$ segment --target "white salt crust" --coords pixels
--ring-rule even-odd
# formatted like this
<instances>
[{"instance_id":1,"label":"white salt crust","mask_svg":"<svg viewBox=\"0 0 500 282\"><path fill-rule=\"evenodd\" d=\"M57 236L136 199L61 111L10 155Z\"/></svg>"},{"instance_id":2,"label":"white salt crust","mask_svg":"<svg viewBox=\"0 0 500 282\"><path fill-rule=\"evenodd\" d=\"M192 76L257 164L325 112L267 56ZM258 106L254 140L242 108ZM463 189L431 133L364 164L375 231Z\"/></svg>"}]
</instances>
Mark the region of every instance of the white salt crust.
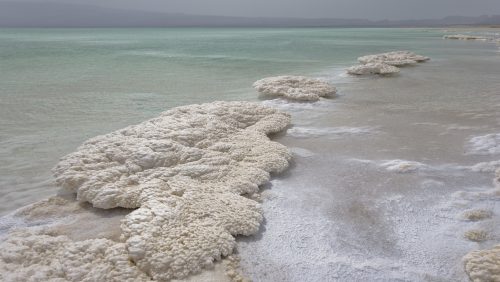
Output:
<instances>
[{"instance_id":1,"label":"white salt crust","mask_svg":"<svg viewBox=\"0 0 500 282\"><path fill-rule=\"evenodd\" d=\"M402 160L396 159L397 160L392 160L381 163L380 166L384 168L388 171L400 173L406 173L413 172L428 168L428 166L422 163L413 161Z\"/></svg>"},{"instance_id":2,"label":"white salt crust","mask_svg":"<svg viewBox=\"0 0 500 282\"><path fill-rule=\"evenodd\" d=\"M358 58L358 61L363 64L374 63L382 63L393 66L403 66L423 62L429 60L430 58L424 56L418 55L412 52L408 51L395 51L391 52L377 54L364 56Z\"/></svg>"},{"instance_id":3,"label":"white salt crust","mask_svg":"<svg viewBox=\"0 0 500 282\"><path fill-rule=\"evenodd\" d=\"M486 134L488 135L476 136L469 139L468 146L469 150L468 150L470 154L486 155L493 154L500 154L500 134Z\"/></svg>"},{"instance_id":4,"label":"white salt crust","mask_svg":"<svg viewBox=\"0 0 500 282\"><path fill-rule=\"evenodd\" d=\"M455 34L453 35L447 35L443 36L443 39L447 39L464 40L471 40L486 41L491 40L491 38L480 36L469 35L459 34Z\"/></svg>"},{"instance_id":5,"label":"white salt crust","mask_svg":"<svg viewBox=\"0 0 500 282\"><path fill-rule=\"evenodd\" d=\"M500 161L492 161L488 162L484 162L478 163L470 167L471 170L475 172L495 172L499 167L500 169Z\"/></svg>"},{"instance_id":6,"label":"white salt crust","mask_svg":"<svg viewBox=\"0 0 500 282\"><path fill-rule=\"evenodd\" d=\"M10 233L9 239L1 244L0 281L117 281L150 281L149 277L135 266L129 259L126 244L104 239L95 239L80 241L74 241L66 236L52 236L24 231Z\"/></svg>"},{"instance_id":7,"label":"white salt crust","mask_svg":"<svg viewBox=\"0 0 500 282\"><path fill-rule=\"evenodd\" d=\"M336 88L328 83L317 79L301 76L278 76L276 77L268 77L254 82L253 87L260 93L271 96L278 96L294 100L307 101L316 101L323 97L334 96L336 93Z\"/></svg>"},{"instance_id":8,"label":"white salt crust","mask_svg":"<svg viewBox=\"0 0 500 282\"><path fill-rule=\"evenodd\" d=\"M258 186L268 181L272 172L280 172L288 166L291 154L285 146L269 140L268 135L282 130L291 122L288 114L258 104L246 102L215 102L174 108L151 120L88 140L75 152L65 156L53 170L58 185L77 194L77 200L91 203L94 207L108 209L116 207L137 208L122 219L120 243L106 239L93 239L82 241L73 241L67 237L32 233L12 233L1 246L0 273L5 277L18 277L17 281L29 281L35 270L46 279L78 281L114 281L110 277L117 277L118 281L139 281L146 279L165 281L175 278L183 278L213 264L213 262L231 254L235 245L235 234L249 235L257 232L262 219L261 206L251 197L259 190ZM66 273L63 269L71 269L71 277Z\"/></svg>"},{"instance_id":9,"label":"white salt crust","mask_svg":"<svg viewBox=\"0 0 500 282\"><path fill-rule=\"evenodd\" d=\"M361 75L378 74L383 75L399 73L400 69L394 66L389 65L384 63L367 63L369 64L364 64L353 66L347 69L347 73L355 75Z\"/></svg>"},{"instance_id":10,"label":"white salt crust","mask_svg":"<svg viewBox=\"0 0 500 282\"><path fill-rule=\"evenodd\" d=\"M399 67L420 63L429 60L430 58L424 56L418 55L412 52L408 51L394 51L392 52L382 53L378 54L363 56L358 58L358 61L362 64L348 68L347 70L348 74L359 75L378 74L383 75L398 73L399 71Z\"/></svg>"}]
</instances>

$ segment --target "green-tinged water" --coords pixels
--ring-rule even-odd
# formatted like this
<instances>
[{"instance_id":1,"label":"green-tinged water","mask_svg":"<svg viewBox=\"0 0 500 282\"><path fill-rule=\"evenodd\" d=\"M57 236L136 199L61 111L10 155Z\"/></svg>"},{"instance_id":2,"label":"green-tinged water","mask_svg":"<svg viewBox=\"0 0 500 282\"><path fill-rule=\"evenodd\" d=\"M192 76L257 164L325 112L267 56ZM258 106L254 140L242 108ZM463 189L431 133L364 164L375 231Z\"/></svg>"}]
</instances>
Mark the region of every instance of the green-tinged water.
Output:
<instances>
[{"instance_id":1,"label":"green-tinged water","mask_svg":"<svg viewBox=\"0 0 500 282\"><path fill-rule=\"evenodd\" d=\"M497 161L500 154L500 80L500 54L496 45L490 42L443 40L443 31L416 29L177 29L0 29L0 214L6 214L17 208L57 192L50 171L60 157L75 150L77 146L90 137L141 122L175 106L219 100L238 100L257 101L292 113L292 125L286 133L272 137L293 150L294 159L290 169L267 185L262 194L265 220L261 231L253 237L238 237L238 249L244 274L256 281L467 281L461 262L462 255L476 248L487 248L498 243L500 206L498 195L491 192L494 166L500 163L487 163L477 170L476 163ZM321 78L338 86L338 97L313 103L294 103L279 99L269 100L259 97L252 87L254 81L265 77L286 74L304 75ZM403 68L399 75L387 77L354 77L346 75L344 69L354 64L359 56L395 50L409 50L432 58L429 62ZM478 208L491 211L494 217L480 222L463 220L464 211ZM480 244L466 240L464 233L479 228L492 237ZM0 219L0 233L25 224L22 219L6 216ZM499 32L487 31L497 37Z\"/></svg>"}]
</instances>

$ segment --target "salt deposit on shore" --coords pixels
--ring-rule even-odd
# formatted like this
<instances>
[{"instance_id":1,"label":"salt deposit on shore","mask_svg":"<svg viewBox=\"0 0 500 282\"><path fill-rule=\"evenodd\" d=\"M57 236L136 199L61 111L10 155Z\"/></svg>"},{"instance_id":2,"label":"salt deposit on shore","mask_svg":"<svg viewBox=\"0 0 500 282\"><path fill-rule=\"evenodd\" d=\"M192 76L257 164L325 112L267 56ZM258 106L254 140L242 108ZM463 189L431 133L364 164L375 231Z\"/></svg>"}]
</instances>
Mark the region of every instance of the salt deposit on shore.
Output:
<instances>
[{"instance_id":1,"label":"salt deposit on shore","mask_svg":"<svg viewBox=\"0 0 500 282\"><path fill-rule=\"evenodd\" d=\"M359 65L353 66L347 69L348 74L358 75L362 75L375 74L385 75L399 73L400 69L394 66L389 65L382 63L370 63L363 65Z\"/></svg>"},{"instance_id":2,"label":"salt deposit on shore","mask_svg":"<svg viewBox=\"0 0 500 282\"><path fill-rule=\"evenodd\" d=\"M388 65L397 66L403 66L411 64L414 64L426 61L430 59L429 57L421 56L409 51L394 51L392 52L382 53L378 54L363 56L358 58L358 61L363 64L374 63L383 63Z\"/></svg>"},{"instance_id":3,"label":"salt deposit on shore","mask_svg":"<svg viewBox=\"0 0 500 282\"><path fill-rule=\"evenodd\" d=\"M310 101L316 101L320 99L320 97L326 97L336 95L336 88L328 83L317 79L300 76L278 76L276 77L271 77L262 79L255 82L252 86L260 93L271 96L279 96L293 100Z\"/></svg>"},{"instance_id":4,"label":"salt deposit on shore","mask_svg":"<svg viewBox=\"0 0 500 282\"><path fill-rule=\"evenodd\" d=\"M420 63L429 60L430 58L424 56L418 55L412 52L408 51L394 51L385 53L363 56L358 58L358 61L362 64L348 68L347 71L350 74L357 75L378 74L382 75L398 73L399 71L399 67Z\"/></svg>"},{"instance_id":5,"label":"salt deposit on shore","mask_svg":"<svg viewBox=\"0 0 500 282\"><path fill-rule=\"evenodd\" d=\"M118 235L74 241L67 233L67 227L49 228L16 228L1 245L0 273L2 280L26 281L34 277L41 280L64 279L72 281L142 281L151 279L165 281L175 278L182 278L213 266L214 262L231 254L235 246L235 234L250 235L257 231L262 220L262 213L259 203L252 199L257 196L259 186L268 181L272 172L280 172L288 166L291 154L286 147L270 140L267 135L283 130L290 122L290 116L275 109L249 102L215 102L174 108L151 120L91 139L83 144L77 151L64 157L54 169L57 184L69 191L75 192L80 202L89 202L98 210L119 207L133 209L122 218ZM68 208L74 205L57 199L55 205L60 207L47 210L68 209L70 215L81 207ZM25 218L34 212L24 212Z\"/></svg>"},{"instance_id":6,"label":"salt deposit on shore","mask_svg":"<svg viewBox=\"0 0 500 282\"><path fill-rule=\"evenodd\" d=\"M384 168L388 171L401 173L405 173L414 172L428 167L424 164L419 162L403 160L391 160L384 162L379 165Z\"/></svg>"},{"instance_id":7,"label":"salt deposit on shore","mask_svg":"<svg viewBox=\"0 0 500 282\"><path fill-rule=\"evenodd\" d=\"M500 154L500 134L496 134L488 134L479 136L475 136L469 139L467 146L468 146L468 152L471 154L483 155L496 154Z\"/></svg>"},{"instance_id":8,"label":"salt deposit on shore","mask_svg":"<svg viewBox=\"0 0 500 282\"><path fill-rule=\"evenodd\" d=\"M490 40L490 38L481 36L468 35L460 34L455 34L453 35L447 35L443 36L443 39L447 39L462 40L473 40L486 41Z\"/></svg>"}]
</instances>

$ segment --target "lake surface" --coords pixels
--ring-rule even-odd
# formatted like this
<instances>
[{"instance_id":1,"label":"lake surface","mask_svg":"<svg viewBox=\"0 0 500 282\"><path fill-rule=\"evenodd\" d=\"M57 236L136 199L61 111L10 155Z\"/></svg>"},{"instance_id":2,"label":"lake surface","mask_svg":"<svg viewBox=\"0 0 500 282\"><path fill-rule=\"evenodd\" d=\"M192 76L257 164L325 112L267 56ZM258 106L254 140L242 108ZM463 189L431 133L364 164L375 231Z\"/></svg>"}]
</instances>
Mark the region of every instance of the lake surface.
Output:
<instances>
[{"instance_id":1,"label":"lake surface","mask_svg":"<svg viewBox=\"0 0 500 282\"><path fill-rule=\"evenodd\" d=\"M6 214L17 208L57 193L50 170L62 156L73 151L88 138L143 121L175 106L219 100L257 101L292 113L293 125L287 132L273 138L291 148L295 156L293 166L284 174L276 177L262 192L266 220L259 235L238 240L244 273L256 281L466 281L460 260L469 250L492 246L498 233L498 219L470 223L459 217L465 210L482 207L500 215L497 197L479 199L474 193L491 189L493 173L470 168L479 163L499 160L500 152L500 54L496 45L491 43L442 40L443 31L416 29L180 29L0 29L0 214ZM259 97L251 85L256 79L283 74L307 75L327 80L337 86L339 97L312 103L295 103ZM359 56L394 50L408 50L430 57L432 61L403 69L399 75L388 77L352 77L345 74L343 69L354 64ZM468 229L486 229L493 238L483 243L470 242L462 236Z\"/></svg>"}]
</instances>

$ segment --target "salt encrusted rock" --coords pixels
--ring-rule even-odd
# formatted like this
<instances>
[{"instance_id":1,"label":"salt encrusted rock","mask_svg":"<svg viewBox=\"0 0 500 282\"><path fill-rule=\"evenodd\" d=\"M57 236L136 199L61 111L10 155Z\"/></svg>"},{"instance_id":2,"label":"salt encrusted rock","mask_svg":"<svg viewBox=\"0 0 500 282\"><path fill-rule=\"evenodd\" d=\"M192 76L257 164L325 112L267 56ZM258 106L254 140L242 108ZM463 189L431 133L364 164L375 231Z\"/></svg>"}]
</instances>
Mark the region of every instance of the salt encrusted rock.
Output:
<instances>
[{"instance_id":1,"label":"salt encrusted rock","mask_svg":"<svg viewBox=\"0 0 500 282\"><path fill-rule=\"evenodd\" d=\"M259 80L254 83L253 86L258 92L272 96L279 96L294 100L309 101L316 101L323 97L332 96L336 94L336 88L328 83L317 79L300 76L279 76L275 77L270 77Z\"/></svg>"},{"instance_id":2,"label":"salt encrusted rock","mask_svg":"<svg viewBox=\"0 0 500 282\"><path fill-rule=\"evenodd\" d=\"M23 231L19 231L11 234L8 239L0 244L0 281L7 281L114 281L118 282L125 281L150 281L150 277L138 269L130 260L125 244L116 242L106 239L95 239L76 242L65 236L51 236Z\"/></svg>"},{"instance_id":3,"label":"salt encrusted rock","mask_svg":"<svg viewBox=\"0 0 500 282\"><path fill-rule=\"evenodd\" d=\"M467 254L463 259L466 272L471 280L475 282L494 281L500 281L500 245L498 245L488 250L481 250L473 251Z\"/></svg>"},{"instance_id":4,"label":"salt encrusted rock","mask_svg":"<svg viewBox=\"0 0 500 282\"><path fill-rule=\"evenodd\" d=\"M424 56L418 55L412 52L408 51L395 51L391 52L364 56L358 58L358 61L363 64L376 63L382 63L393 66L403 66L411 64L415 64L429 60L430 58Z\"/></svg>"},{"instance_id":5,"label":"salt encrusted rock","mask_svg":"<svg viewBox=\"0 0 500 282\"><path fill-rule=\"evenodd\" d=\"M474 40L485 41L490 40L489 38L480 36L468 35L460 34L456 34L454 35L447 35L443 36L443 39L447 39L464 40Z\"/></svg>"},{"instance_id":6,"label":"salt encrusted rock","mask_svg":"<svg viewBox=\"0 0 500 282\"><path fill-rule=\"evenodd\" d=\"M353 66L347 69L348 74L358 75L379 74L383 75L399 73L397 72L401 71L397 67L382 63L370 63L363 65L359 65Z\"/></svg>"},{"instance_id":7,"label":"salt encrusted rock","mask_svg":"<svg viewBox=\"0 0 500 282\"><path fill-rule=\"evenodd\" d=\"M54 169L57 184L70 191L77 192L77 200L90 202L96 207L108 209L114 207L137 208L122 221L122 237L129 255L139 269L159 281L180 278L199 271L224 256L231 254L235 244L234 234L250 235L257 231L262 220L262 213L259 203L244 196L258 192L258 186L269 180L270 173L285 170L292 155L285 146L269 140L267 135L283 130L290 122L290 115L252 102L216 102L206 104L179 107L166 112L154 119L88 140L75 152L64 157Z\"/></svg>"}]
</instances>

